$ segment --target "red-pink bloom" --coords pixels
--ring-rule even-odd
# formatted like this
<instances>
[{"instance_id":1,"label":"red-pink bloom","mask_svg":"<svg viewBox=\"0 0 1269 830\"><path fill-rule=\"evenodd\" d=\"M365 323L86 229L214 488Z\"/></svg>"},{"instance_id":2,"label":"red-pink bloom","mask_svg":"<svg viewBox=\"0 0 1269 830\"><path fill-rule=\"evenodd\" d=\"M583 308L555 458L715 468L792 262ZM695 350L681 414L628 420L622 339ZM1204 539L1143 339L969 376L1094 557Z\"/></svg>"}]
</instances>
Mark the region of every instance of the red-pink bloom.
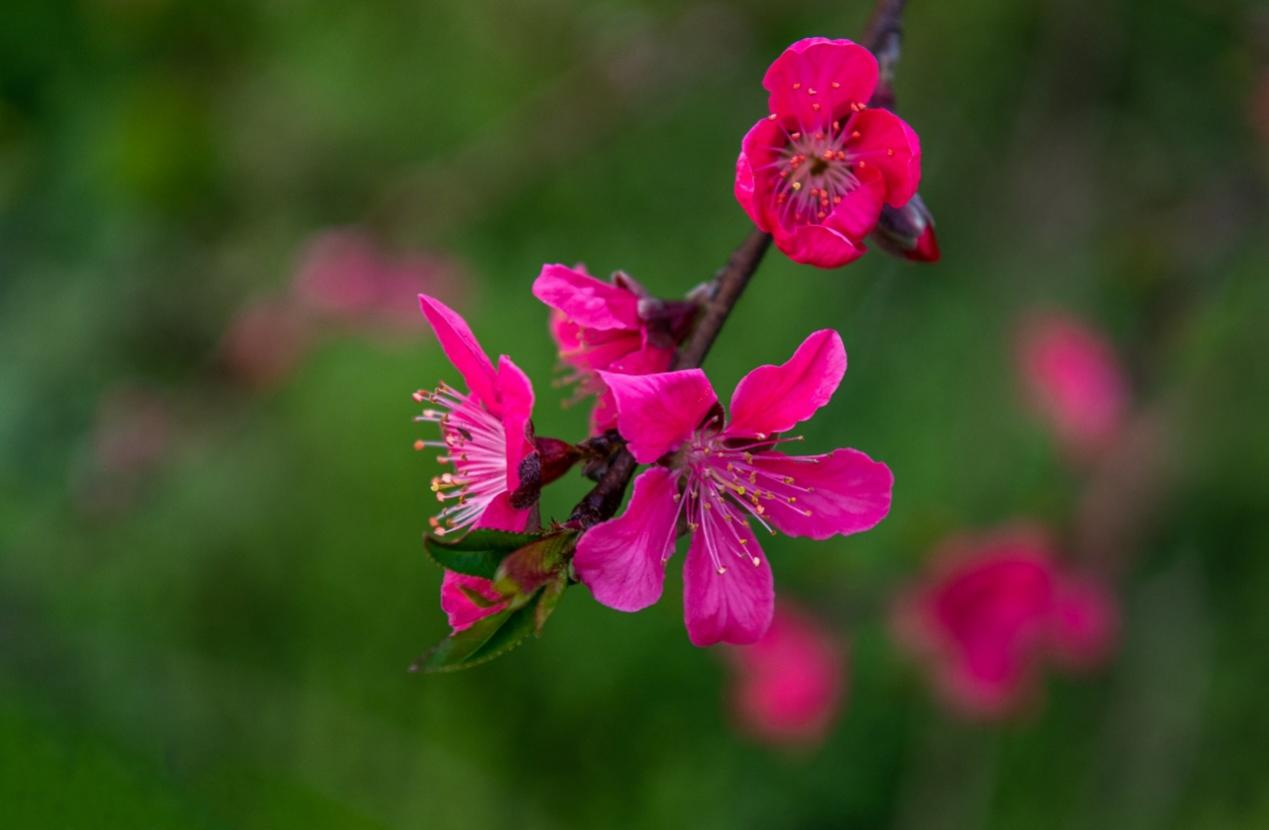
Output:
<instances>
[{"instance_id":1,"label":"red-pink bloom","mask_svg":"<svg viewBox=\"0 0 1269 830\"><path fill-rule=\"evenodd\" d=\"M525 529L536 509L535 505L516 507L511 496L521 486L521 465L534 450L531 419L534 395L530 380L506 355L500 356L496 369L461 316L432 296L419 295L420 306L447 357L464 379L469 391L463 392L441 381L434 390L415 392L416 401L430 405L415 419L439 424L441 441L416 441L415 448L436 447L447 451L439 460L452 465L455 471L435 477L431 486L439 501L448 505L429 521L438 536L473 526L518 531Z\"/></svg>"},{"instance_id":2,"label":"red-pink bloom","mask_svg":"<svg viewBox=\"0 0 1269 830\"><path fill-rule=\"evenodd\" d=\"M250 303L235 315L220 344L221 358L231 373L248 385L260 388L272 386L293 370L312 341L312 330L306 317L284 299L266 298Z\"/></svg>"},{"instance_id":3,"label":"red-pink bloom","mask_svg":"<svg viewBox=\"0 0 1269 830\"><path fill-rule=\"evenodd\" d=\"M955 540L940 550L929 578L900 601L896 620L901 639L911 648L928 658L939 691L951 706L968 714L983 717L1002 716L1015 710L1031 689L1040 664L1050 659L1070 669L1090 668L1106 657L1113 643L1117 618L1113 599L1098 582L1067 572L1055 561L1043 536L1029 530L1011 529L984 537Z\"/></svg>"},{"instance_id":4,"label":"red-pink bloom","mask_svg":"<svg viewBox=\"0 0 1269 830\"><path fill-rule=\"evenodd\" d=\"M841 706L845 665L844 648L830 632L809 614L782 601L776 607L773 620L766 634L754 644L728 650L737 673L729 696L741 728L759 739L772 744L815 744L825 737Z\"/></svg>"},{"instance_id":5,"label":"red-pink bloom","mask_svg":"<svg viewBox=\"0 0 1269 830\"><path fill-rule=\"evenodd\" d=\"M809 418L831 398L846 371L846 354L838 333L824 329L809 336L785 364L760 366L740 380L732 396L728 422L707 377L698 369L637 376L600 373L617 401L619 430L636 461L655 465L637 477L625 514L587 530L578 543L573 566L599 602L618 610L635 611L656 603L662 592L666 562L673 553L681 519L692 537L684 567L684 609L688 636L698 647L722 641L745 645L759 639L769 626L775 602L771 570L750 527L751 519L767 530L819 539L859 532L873 527L888 514L893 478L887 466L848 448L813 456L788 456L774 449L789 439L778 436Z\"/></svg>"},{"instance_id":6,"label":"red-pink bloom","mask_svg":"<svg viewBox=\"0 0 1269 830\"><path fill-rule=\"evenodd\" d=\"M570 268L556 263L544 265L533 286L533 294L551 309L550 328L562 361L575 371L570 380L577 382L579 392L598 396L591 418L593 432L597 434L616 427L617 412L612 396L597 373L606 370L622 374L645 374L666 371L673 361L676 343L680 340L692 318L694 306L687 303L667 303L649 296L646 290L628 275L618 272L610 283L596 279L581 268Z\"/></svg>"},{"instance_id":7,"label":"red-pink bloom","mask_svg":"<svg viewBox=\"0 0 1269 830\"><path fill-rule=\"evenodd\" d=\"M460 267L446 258L429 254L415 254L402 258L393 258L385 254L368 235L354 229L325 231L312 239L305 248L291 289L301 307L320 318L348 326L369 326L378 331L413 331L417 320L414 309L415 299L421 292L454 300L464 279Z\"/></svg>"},{"instance_id":8,"label":"red-pink bloom","mask_svg":"<svg viewBox=\"0 0 1269 830\"><path fill-rule=\"evenodd\" d=\"M920 176L920 148L917 134L900 118L888 110L866 107L878 80L878 62L866 48L847 40L812 38L796 41L770 66L764 78L770 115L757 123L744 137L735 179L735 196L758 228L771 234L777 247L795 261L826 268L842 266L864 254L863 240L876 226L884 203L901 208L915 194Z\"/></svg>"},{"instance_id":9,"label":"red-pink bloom","mask_svg":"<svg viewBox=\"0 0 1269 830\"><path fill-rule=\"evenodd\" d=\"M1029 400L1039 415L1049 423L1061 442L1076 455L1087 456L1103 449L1115 438L1124 422L1129 400L1128 384L1113 348L1102 336L1074 317L1058 313L1032 315L1024 323L1019 337L1018 364Z\"/></svg>"},{"instance_id":10,"label":"red-pink bloom","mask_svg":"<svg viewBox=\"0 0 1269 830\"><path fill-rule=\"evenodd\" d=\"M495 590L491 581L483 578L446 571L442 580L440 604L454 632L462 631L479 620L502 611L507 607L507 599Z\"/></svg>"}]
</instances>

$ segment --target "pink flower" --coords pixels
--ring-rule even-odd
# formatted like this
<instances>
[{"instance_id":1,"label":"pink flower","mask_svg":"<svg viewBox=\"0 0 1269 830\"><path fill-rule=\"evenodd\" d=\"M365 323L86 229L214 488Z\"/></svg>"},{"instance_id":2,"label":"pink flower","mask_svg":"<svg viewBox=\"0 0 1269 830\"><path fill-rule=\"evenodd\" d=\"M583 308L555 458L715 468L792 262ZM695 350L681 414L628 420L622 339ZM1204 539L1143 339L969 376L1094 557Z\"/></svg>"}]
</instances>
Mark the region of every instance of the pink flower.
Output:
<instances>
[{"instance_id":1,"label":"pink flower","mask_svg":"<svg viewBox=\"0 0 1269 830\"><path fill-rule=\"evenodd\" d=\"M454 632L462 631L481 619L502 612L507 606L507 599L495 590L491 581L483 578L446 571L441 585L441 608L446 614L451 627Z\"/></svg>"},{"instance_id":2,"label":"pink flower","mask_svg":"<svg viewBox=\"0 0 1269 830\"><path fill-rule=\"evenodd\" d=\"M405 258L395 259L385 254L371 237L355 228L321 232L306 245L292 287L295 299L304 310L320 318L348 326L369 326L375 330L392 332L413 331L417 318L414 314L415 299L420 292L454 298L464 278L460 268L451 260L431 254L414 254Z\"/></svg>"},{"instance_id":3,"label":"pink flower","mask_svg":"<svg viewBox=\"0 0 1269 830\"><path fill-rule=\"evenodd\" d=\"M259 388L269 387L279 382L295 368L312 341L312 330L306 317L285 300L274 298L265 298L251 303L238 312L232 320L220 344L221 359L232 374L247 385Z\"/></svg>"},{"instance_id":4,"label":"pink flower","mask_svg":"<svg viewBox=\"0 0 1269 830\"><path fill-rule=\"evenodd\" d=\"M684 566L684 609L688 636L698 647L719 642L754 643L766 632L773 613L774 594L771 570L750 527L751 519L767 530L819 539L859 532L875 526L888 513L893 479L888 467L853 449L839 449L824 455L791 456L775 451L775 445L794 439L777 437L807 419L828 402L846 372L846 354L838 333L826 329L810 335L785 364L760 366L741 379L732 396L728 423L707 377L698 369L639 376L599 373L614 395L618 411L618 428L635 460L655 465L638 476L625 514L593 527L580 538L573 563L578 575L601 603L618 610L635 611L656 603L662 592L666 562L673 553L680 520L684 521L692 539Z\"/></svg>"},{"instance_id":5,"label":"pink flower","mask_svg":"<svg viewBox=\"0 0 1269 830\"><path fill-rule=\"evenodd\" d=\"M1047 420L1061 442L1076 455L1086 457L1102 450L1117 436L1124 422L1129 400L1128 384L1111 345L1100 335L1075 318L1057 313L1032 315L1023 325L1018 345L1018 364L1029 400L1039 415Z\"/></svg>"},{"instance_id":6,"label":"pink flower","mask_svg":"<svg viewBox=\"0 0 1269 830\"><path fill-rule=\"evenodd\" d=\"M795 42L770 66L764 78L770 115L757 123L743 138L735 179L735 196L758 228L771 234L777 247L795 261L826 268L844 266L864 253L863 239L876 227L884 203L902 208L915 193L920 179L920 149L917 134L900 118L888 110L866 107L878 80L878 63L866 48L847 40L811 38Z\"/></svg>"},{"instance_id":7,"label":"pink flower","mask_svg":"<svg viewBox=\"0 0 1269 830\"><path fill-rule=\"evenodd\" d=\"M447 358L463 377L469 391L465 393L441 381L434 390L415 392L415 400L429 405L416 420L438 423L442 440L415 442L416 448L437 447L448 453L439 460L452 465L454 471L433 478L432 488L440 502L449 504L429 521L437 536L475 526L517 531L526 529L537 508L516 504L513 495L522 484L521 465L534 451L531 419L534 395L530 380L506 355L500 356L496 369L462 317L433 297L421 294L418 301Z\"/></svg>"},{"instance_id":8,"label":"pink flower","mask_svg":"<svg viewBox=\"0 0 1269 830\"><path fill-rule=\"evenodd\" d=\"M684 337L696 307L689 303L668 303L649 296L645 289L626 274L618 272L610 284L594 278L581 267L574 269L558 264L548 264L543 267L533 286L533 294L552 309L550 327L562 361L575 370L570 380L577 382L579 393L596 395L598 400L592 414L592 432L598 434L616 427L617 412L612 395L598 375L599 370L625 374L645 374L665 371L673 362L676 344Z\"/></svg>"},{"instance_id":9,"label":"pink flower","mask_svg":"<svg viewBox=\"0 0 1269 830\"><path fill-rule=\"evenodd\" d=\"M813 616L782 601L776 607L772 623L766 634L754 644L728 650L737 673L731 692L731 701L742 729L761 740L773 744L816 744L824 738L840 708L843 690L844 648Z\"/></svg>"},{"instance_id":10,"label":"pink flower","mask_svg":"<svg viewBox=\"0 0 1269 830\"><path fill-rule=\"evenodd\" d=\"M981 538L954 540L941 551L929 579L901 600L896 619L900 637L910 648L927 657L939 691L950 705L967 714L992 718L1013 712L1030 690L1040 664L1050 659L1069 669L1090 668L1106 658L1114 639L1116 616L1113 600L1099 583L1064 571L1052 558L1045 538L1032 531L1012 529Z\"/></svg>"}]
</instances>

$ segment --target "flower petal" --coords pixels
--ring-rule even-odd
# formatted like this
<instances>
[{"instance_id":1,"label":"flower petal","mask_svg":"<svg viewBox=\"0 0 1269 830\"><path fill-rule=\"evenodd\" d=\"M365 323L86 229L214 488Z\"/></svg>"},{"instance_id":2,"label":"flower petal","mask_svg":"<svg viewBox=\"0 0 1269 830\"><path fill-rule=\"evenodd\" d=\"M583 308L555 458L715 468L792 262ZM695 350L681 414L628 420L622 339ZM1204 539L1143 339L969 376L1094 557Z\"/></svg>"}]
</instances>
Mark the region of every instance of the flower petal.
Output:
<instances>
[{"instance_id":1,"label":"flower petal","mask_svg":"<svg viewBox=\"0 0 1269 830\"><path fill-rule=\"evenodd\" d=\"M602 281L584 273L559 264L546 264L532 286L534 296L550 307L560 310L582 327L601 330L618 329L639 329L639 322L637 308L639 297L632 292Z\"/></svg>"},{"instance_id":2,"label":"flower petal","mask_svg":"<svg viewBox=\"0 0 1269 830\"><path fill-rule=\"evenodd\" d=\"M419 299L422 312L431 326L446 356L463 377L471 394L488 407L496 406L495 369L467 324L460 315L438 300L426 294L420 294Z\"/></svg>"},{"instance_id":3,"label":"flower petal","mask_svg":"<svg viewBox=\"0 0 1269 830\"><path fill-rule=\"evenodd\" d=\"M894 477L888 467L853 449L838 449L825 456L799 457L772 452L755 455L752 465L786 483L768 485L776 497L762 501L766 519L779 530L789 535L819 539L862 532L876 526L889 513Z\"/></svg>"},{"instance_id":4,"label":"flower petal","mask_svg":"<svg viewBox=\"0 0 1269 830\"><path fill-rule=\"evenodd\" d=\"M605 372L598 373L614 395L618 410L618 428L633 456L641 463L652 463L669 451L676 448L690 437L704 417L717 402L717 397L704 373L699 368L680 371L636 376Z\"/></svg>"},{"instance_id":5,"label":"flower petal","mask_svg":"<svg viewBox=\"0 0 1269 830\"><path fill-rule=\"evenodd\" d=\"M867 166L879 169L886 181L886 202L895 207L902 207L915 194L920 180L921 166L921 151L918 135L903 119L888 110L873 108L857 113L848 128L859 132L860 138L848 145L847 151L852 157L864 160Z\"/></svg>"},{"instance_id":6,"label":"flower petal","mask_svg":"<svg viewBox=\"0 0 1269 830\"><path fill-rule=\"evenodd\" d=\"M800 40L791 45L771 64L764 77L763 86L769 93L768 106L770 112L798 119L803 128L829 121L847 112L851 103L866 104L873 94L878 76L878 62L867 49L848 40L816 37Z\"/></svg>"},{"instance_id":7,"label":"flower petal","mask_svg":"<svg viewBox=\"0 0 1269 830\"><path fill-rule=\"evenodd\" d=\"M823 225L811 225L787 226L776 224L770 228L776 247L793 261L822 268L837 268L853 262L866 252L866 247L839 231Z\"/></svg>"},{"instance_id":8,"label":"flower petal","mask_svg":"<svg viewBox=\"0 0 1269 830\"><path fill-rule=\"evenodd\" d=\"M887 191L886 181L878 169L869 166L860 168L856 171L857 185L842 196L842 200L824 220L824 224L838 231L853 240L861 240L875 230L880 219Z\"/></svg>"},{"instance_id":9,"label":"flower petal","mask_svg":"<svg viewBox=\"0 0 1269 830\"><path fill-rule=\"evenodd\" d=\"M797 424L808 419L832 397L846 371L847 357L840 335L835 330L825 329L810 334L784 364L759 366L743 377L734 390L730 405L730 421L724 433L728 436L743 436L768 435L789 430Z\"/></svg>"},{"instance_id":10,"label":"flower petal","mask_svg":"<svg viewBox=\"0 0 1269 830\"><path fill-rule=\"evenodd\" d=\"M510 499L511 490L499 494L493 499L475 523L474 527L502 530L513 532L521 532L527 530L537 505L523 509L512 506Z\"/></svg>"},{"instance_id":11,"label":"flower petal","mask_svg":"<svg viewBox=\"0 0 1269 830\"><path fill-rule=\"evenodd\" d=\"M530 381L523 371L508 357L504 355L499 358L498 370L495 381L495 392L498 410L505 433L507 476L507 490L513 491L520 485L519 468L520 463L533 449L531 430L531 420L534 403L534 392Z\"/></svg>"},{"instance_id":12,"label":"flower petal","mask_svg":"<svg viewBox=\"0 0 1269 830\"><path fill-rule=\"evenodd\" d=\"M764 635L773 619L774 591L771 569L750 529L742 522L725 523L714 515L720 511L705 511L705 522L693 535L684 569L684 602L685 622L691 643L701 647L723 642L741 645L754 643ZM726 572L721 573L709 551L712 546ZM739 539L746 539L745 545L739 544Z\"/></svg>"},{"instance_id":13,"label":"flower petal","mask_svg":"<svg viewBox=\"0 0 1269 830\"><path fill-rule=\"evenodd\" d=\"M776 149L784 146L788 142L779 123L771 118L762 118L748 131L742 140L741 151L737 160L734 193L737 201L760 230L770 231L774 224L774 217L770 215L772 204L769 176L761 175L759 171L768 170L768 165L776 160Z\"/></svg>"},{"instance_id":14,"label":"flower petal","mask_svg":"<svg viewBox=\"0 0 1269 830\"><path fill-rule=\"evenodd\" d=\"M635 479L630 504L620 517L596 525L586 531L578 542L573 564L579 578L591 591L597 601L616 610L631 612L653 605L661 597L665 573L665 563L674 552L679 505L675 498L678 488L676 476L664 467L652 467Z\"/></svg>"},{"instance_id":15,"label":"flower petal","mask_svg":"<svg viewBox=\"0 0 1269 830\"><path fill-rule=\"evenodd\" d=\"M479 620L500 612L506 608L507 602L494 588L491 581L483 578L446 571L441 585L440 598L441 609L446 613L452 631L458 632L466 629Z\"/></svg>"},{"instance_id":16,"label":"flower petal","mask_svg":"<svg viewBox=\"0 0 1269 830\"><path fill-rule=\"evenodd\" d=\"M1053 639L1056 658L1068 667L1079 669L1095 666L1105 658L1113 646L1118 625L1117 608L1111 595L1098 583L1072 577L1064 580L1055 598Z\"/></svg>"}]
</instances>

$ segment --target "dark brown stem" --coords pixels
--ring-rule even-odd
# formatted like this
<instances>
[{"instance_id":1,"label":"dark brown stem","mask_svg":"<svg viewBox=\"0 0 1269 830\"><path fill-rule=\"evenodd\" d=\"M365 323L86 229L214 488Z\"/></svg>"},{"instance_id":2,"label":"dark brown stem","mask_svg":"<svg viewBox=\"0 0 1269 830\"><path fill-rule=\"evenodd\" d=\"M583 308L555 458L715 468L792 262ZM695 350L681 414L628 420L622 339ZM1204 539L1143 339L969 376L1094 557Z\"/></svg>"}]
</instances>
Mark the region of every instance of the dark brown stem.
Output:
<instances>
[{"instance_id":1,"label":"dark brown stem","mask_svg":"<svg viewBox=\"0 0 1269 830\"><path fill-rule=\"evenodd\" d=\"M709 297L691 335L681 348L673 369L697 368L701 365L720 333L722 328L756 271L771 242L770 235L755 229L750 235L732 254L710 284ZM603 476L573 510L569 521L585 528L611 517L616 512L637 465L632 455L624 447L613 458Z\"/></svg>"},{"instance_id":2,"label":"dark brown stem","mask_svg":"<svg viewBox=\"0 0 1269 830\"><path fill-rule=\"evenodd\" d=\"M868 25L862 43L877 57L879 68L878 84L869 105L894 110L893 80L895 68L899 60L902 36L902 15L906 0L878 0Z\"/></svg>"}]
</instances>

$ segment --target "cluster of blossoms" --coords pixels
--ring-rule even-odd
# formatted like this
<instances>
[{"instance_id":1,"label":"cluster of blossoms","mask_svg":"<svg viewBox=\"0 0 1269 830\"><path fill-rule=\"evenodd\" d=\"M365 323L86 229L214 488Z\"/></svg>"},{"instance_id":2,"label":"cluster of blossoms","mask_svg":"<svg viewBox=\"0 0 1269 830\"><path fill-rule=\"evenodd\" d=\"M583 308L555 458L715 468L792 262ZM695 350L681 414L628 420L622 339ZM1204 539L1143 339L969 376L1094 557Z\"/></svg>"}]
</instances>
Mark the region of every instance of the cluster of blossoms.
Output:
<instances>
[{"instance_id":1,"label":"cluster of blossoms","mask_svg":"<svg viewBox=\"0 0 1269 830\"><path fill-rule=\"evenodd\" d=\"M534 386L509 357L490 360L461 316L427 292L420 296L422 311L465 388L445 384L414 393L423 408L417 420L437 424L440 437L416 441L416 449L437 449L449 470L433 478L432 488L443 507L430 521L434 537L451 538L479 529L573 533L568 571L609 608L634 612L657 602L679 536L689 536L684 566L684 616L689 637L696 645L755 643L769 630L775 606L772 572L755 531L822 539L861 532L875 526L889 511L893 478L887 466L852 448L799 456L782 450L798 437L787 434L828 403L844 376L847 360L841 337L832 329L812 332L785 363L760 366L740 380L725 411L703 371L677 365L678 349L698 324L703 297L658 300L624 272L602 281L581 268L548 263L533 284L533 295L550 309L548 326L578 397L594 396L590 438L577 444L536 436L533 427ZM921 154L915 132L889 110L869 106L878 82L878 62L868 50L849 41L814 38L796 42L777 59L764 78L770 112L743 139L736 171L735 195L756 226L793 260L826 268L844 265L864 253L864 239L875 233L885 248L917 260L938 258L928 214L916 196ZM615 518L584 523L577 518L541 531L537 506L540 489L583 459L596 478L613 462L614 447L642 466L625 509ZM516 585L451 568L442 585L442 604L456 633L516 607Z\"/></svg>"}]
</instances>

